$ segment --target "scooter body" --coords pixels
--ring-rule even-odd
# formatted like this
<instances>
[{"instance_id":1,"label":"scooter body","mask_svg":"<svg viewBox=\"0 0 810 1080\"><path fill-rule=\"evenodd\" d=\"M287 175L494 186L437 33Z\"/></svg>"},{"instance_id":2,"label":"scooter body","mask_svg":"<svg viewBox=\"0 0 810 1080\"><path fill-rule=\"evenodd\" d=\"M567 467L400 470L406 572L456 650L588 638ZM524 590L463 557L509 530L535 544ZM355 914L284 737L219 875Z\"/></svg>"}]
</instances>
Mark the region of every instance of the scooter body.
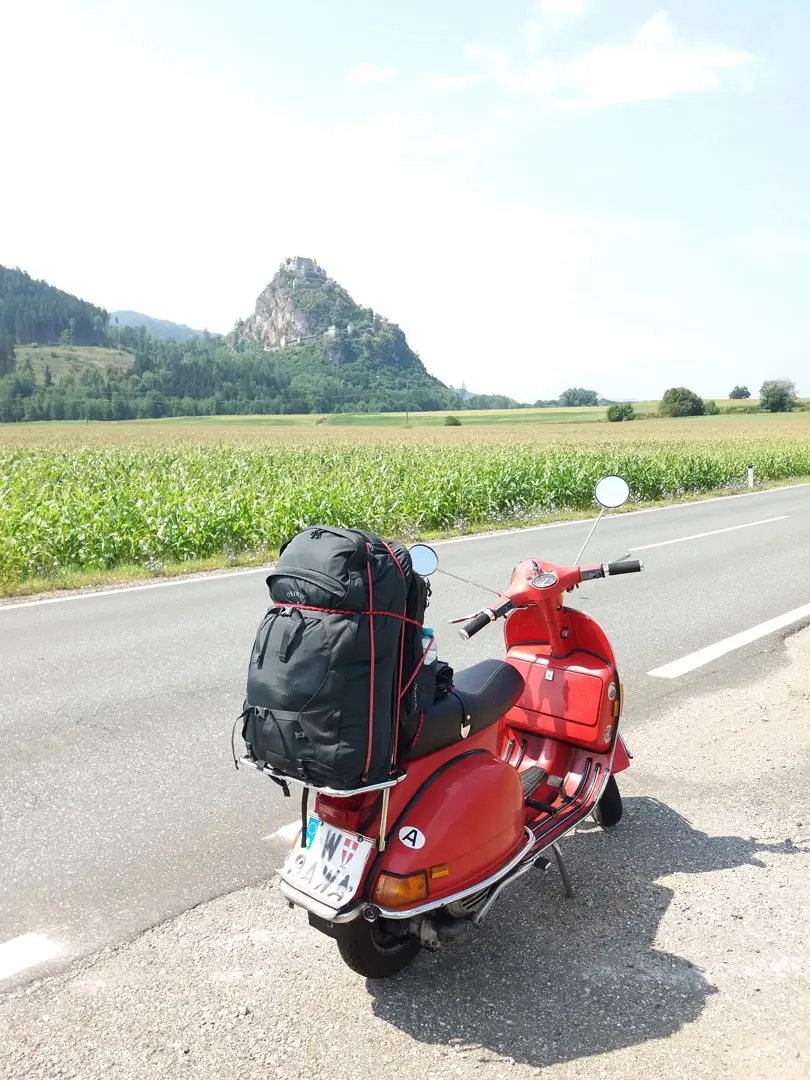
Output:
<instances>
[{"instance_id":1,"label":"scooter body","mask_svg":"<svg viewBox=\"0 0 810 1080\"><path fill-rule=\"evenodd\" d=\"M545 853L554 854L568 892L571 888L556 842L601 805L612 776L629 765L629 755L619 733L621 688L612 647L596 620L563 604L563 594L587 577L605 576L607 567L565 568L530 560L516 567L508 590L483 621L489 623L494 612L505 614L506 663L491 661L493 677L505 685L503 710L495 721L472 733L479 698L469 697L471 713L462 719L447 746L407 762L394 781L383 789L352 794L319 791L308 827L309 854L294 849L281 872L282 890L291 903L307 908L312 925L336 938L346 961L367 976L388 974L407 963L420 946L434 947L481 920L504 887L532 868L552 865ZM333 849L327 867L322 853Z\"/></svg>"},{"instance_id":2,"label":"scooter body","mask_svg":"<svg viewBox=\"0 0 810 1080\"><path fill-rule=\"evenodd\" d=\"M281 889L291 905L307 909L311 925L336 939L345 962L367 977L384 977L404 967L422 947L435 948L483 919L501 892L528 871L558 866L568 895L573 893L557 841L591 814L605 828L618 823L622 806L614 775L627 768L631 757L619 732L622 692L614 654L606 635L594 618L564 605L564 596L583 581L642 569L640 562L564 567L529 559L515 567L510 585L498 601L466 622L461 632L465 638L504 616L505 661L487 661L455 676L462 713L422 717L424 725L439 724L439 748L403 760L387 783L350 792L318 789L313 809L280 872Z\"/></svg>"}]
</instances>

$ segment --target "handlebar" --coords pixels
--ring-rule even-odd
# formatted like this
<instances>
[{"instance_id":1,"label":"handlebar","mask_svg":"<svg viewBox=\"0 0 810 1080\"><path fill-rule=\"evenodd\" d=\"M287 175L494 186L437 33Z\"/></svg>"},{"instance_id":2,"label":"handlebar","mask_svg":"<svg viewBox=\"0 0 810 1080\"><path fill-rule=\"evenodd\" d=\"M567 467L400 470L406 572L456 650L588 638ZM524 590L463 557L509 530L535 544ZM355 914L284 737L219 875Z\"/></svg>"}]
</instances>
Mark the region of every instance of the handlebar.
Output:
<instances>
[{"instance_id":1,"label":"handlebar","mask_svg":"<svg viewBox=\"0 0 810 1080\"><path fill-rule=\"evenodd\" d=\"M612 576L624 574L640 572L643 568L643 562L640 560L628 560L609 563L605 569L606 575Z\"/></svg>"},{"instance_id":2,"label":"handlebar","mask_svg":"<svg viewBox=\"0 0 810 1080\"><path fill-rule=\"evenodd\" d=\"M625 560L581 569L580 576L581 581L585 581L612 576L640 572L645 564L640 560Z\"/></svg>"},{"instance_id":3,"label":"handlebar","mask_svg":"<svg viewBox=\"0 0 810 1080\"><path fill-rule=\"evenodd\" d=\"M465 623L459 630L459 634L464 640L468 640L492 621L494 621L494 617L490 610L485 610L478 613Z\"/></svg>"},{"instance_id":4,"label":"handlebar","mask_svg":"<svg viewBox=\"0 0 810 1080\"><path fill-rule=\"evenodd\" d=\"M513 604L509 598L502 603L492 608L484 608L459 628L459 635L466 641L496 619L505 615L512 610Z\"/></svg>"},{"instance_id":5,"label":"handlebar","mask_svg":"<svg viewBox=\"0 0 810 1080\"><path fill-rule=\"evenodd\" d=\"M467 640L498 618L506 615L513 609L514 605L511 599L506 598L499 605L482 609L460 627L459 632L462 639ZM612 563L580 568L580 580L584 581L611 576L640 572L644 566L642 560L621 560Z\"/></svg>"}]
</instances>

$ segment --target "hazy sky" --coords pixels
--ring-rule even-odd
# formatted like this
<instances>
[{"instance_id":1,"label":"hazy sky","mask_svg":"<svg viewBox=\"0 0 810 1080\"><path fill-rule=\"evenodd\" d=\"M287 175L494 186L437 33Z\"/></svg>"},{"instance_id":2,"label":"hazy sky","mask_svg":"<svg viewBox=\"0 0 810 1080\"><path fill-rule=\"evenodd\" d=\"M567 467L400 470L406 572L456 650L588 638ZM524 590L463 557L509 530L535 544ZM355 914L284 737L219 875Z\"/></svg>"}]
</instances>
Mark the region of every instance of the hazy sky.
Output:
<instances>
[{"instance_id":1,"label":"hazy sky","mask_svg":"<svg viewBox=\"0 0 810 1080\"><path fill-rule=\"evenodd\" d=\"M359 300L400 324L430 370L448 383L535 400L581 384L609 396L657 397L668 385L685 384L708 396L724 396L739 381L756 391L764 377L789 376L810 395L810 138L808 134L810 15L809 0L678 0L664 10L641 0L140 0L8 0L0 6L2 131L0 182L0 264L16 265L110 309L128 308L222 332L247 313L284 256L313 256Z\"/></svg>"}]
</instances>

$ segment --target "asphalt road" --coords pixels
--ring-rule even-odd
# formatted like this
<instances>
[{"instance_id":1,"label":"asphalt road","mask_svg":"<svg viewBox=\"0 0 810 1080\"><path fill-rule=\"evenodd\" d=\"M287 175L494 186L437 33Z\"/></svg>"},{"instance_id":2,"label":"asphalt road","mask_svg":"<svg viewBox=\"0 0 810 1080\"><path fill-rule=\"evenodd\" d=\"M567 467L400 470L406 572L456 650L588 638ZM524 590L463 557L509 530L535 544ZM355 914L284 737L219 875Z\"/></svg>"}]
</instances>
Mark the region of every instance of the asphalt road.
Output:
<instances>
[{"instance_id":1,"label":"asphalt road","mask_svg":"<svg viewBox=\"0 0 810 1080\"><path fill-rule=\"evenodd\" d=\"M267 878L282 849L272 832L294 819L296 807L254 773L235 773L230 762L230 728L241 704L247 659L256 625L267 604L261 571L45 602L0 606L0 647L4 691L0 705L0 837L0 961L4 944L38 934L46 944L42 964L0 980L0 991L126 937L205 900ZM580 589L573 601L600 619L614 643L626 691L628 735L689 695L750 681L783 664L782 637L800 625L761 638L681 677L664 680L648 672L810 602L810 487L804 486L604 519L584 560L597 563L635 552L646 561L646 573L596 582ZM529 556L571 562L591 524L580 522L437 544L443 569L485 584L503 588L516 561ZM465 646L446 624L449 618L472 611L487 599L484 592L437 574L428 621L439 629L440 655L458 667L501 651L500 635L489 629Z\"/></svg>"}]
</instances>

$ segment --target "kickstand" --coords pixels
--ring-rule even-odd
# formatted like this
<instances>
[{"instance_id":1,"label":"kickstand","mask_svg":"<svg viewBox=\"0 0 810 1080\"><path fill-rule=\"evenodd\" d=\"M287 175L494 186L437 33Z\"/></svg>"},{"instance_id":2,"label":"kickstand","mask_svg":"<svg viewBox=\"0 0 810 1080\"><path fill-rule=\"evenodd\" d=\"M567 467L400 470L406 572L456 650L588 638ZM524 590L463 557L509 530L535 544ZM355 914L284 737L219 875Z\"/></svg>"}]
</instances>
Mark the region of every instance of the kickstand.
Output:
<instances>
[{"instance_id":1,"label":"kickstand","mask_svg":"<svg viewBox=\"0 0 810 1080\"><path fill-rule=\"evenodd\" d=\"M554 854L566 895L569 899L574 898L574 892L572 886L571 880L564 862L563 856L558 844L555 843L550 846Z\"/></svg>"}]
</instances>

